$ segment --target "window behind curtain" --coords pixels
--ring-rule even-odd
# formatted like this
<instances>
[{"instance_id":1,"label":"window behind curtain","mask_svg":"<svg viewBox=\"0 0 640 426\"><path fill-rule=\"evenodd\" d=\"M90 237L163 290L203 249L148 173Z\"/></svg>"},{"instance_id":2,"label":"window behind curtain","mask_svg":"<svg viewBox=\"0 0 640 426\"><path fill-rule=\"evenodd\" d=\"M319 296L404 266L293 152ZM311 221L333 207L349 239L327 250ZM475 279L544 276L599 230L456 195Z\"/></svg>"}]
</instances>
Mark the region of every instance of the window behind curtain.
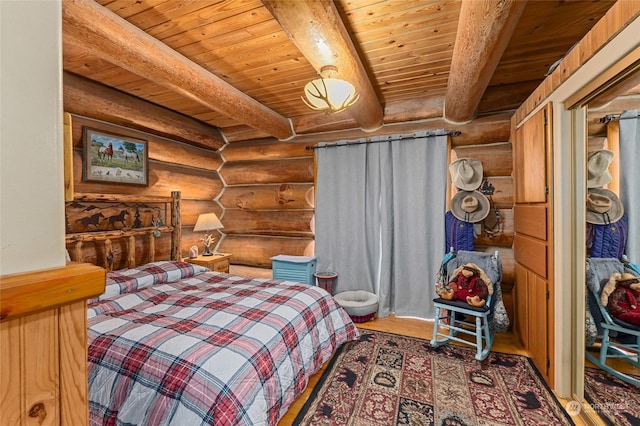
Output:
<instances>
[{"instance_id":1,"label":"window behind curtain","mask_svg":"<svg viewBox=\"0 0 640 426\"><path fill-rule=\"evenodd\" d=\"M447 135L442 131L438 136L417 135L413 138L400 139L397 135L382 142L374 138L367 143L317 149L316 227L315 246L319 270L332 270L338 273L336 292L348 290L366 290L377 294L380 300L379 316L386 316L392 312L399 316L434 317L433 303L435 278L444 252L445 240L444 221L447 173Z\"/></svg>"}]
</instances>

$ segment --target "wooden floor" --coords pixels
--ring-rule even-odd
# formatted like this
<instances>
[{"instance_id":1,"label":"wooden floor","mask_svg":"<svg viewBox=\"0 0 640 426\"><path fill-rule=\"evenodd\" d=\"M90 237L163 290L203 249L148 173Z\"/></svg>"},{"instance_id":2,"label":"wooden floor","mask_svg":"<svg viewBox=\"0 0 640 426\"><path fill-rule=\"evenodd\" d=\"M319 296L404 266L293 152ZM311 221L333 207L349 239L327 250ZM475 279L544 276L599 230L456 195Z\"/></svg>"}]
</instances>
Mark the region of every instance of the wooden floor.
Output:
<instances>
[{"instance_id":1,"label":"wooden floor","mask_svg":"<svg viewBox=\"0 0 640 426\"><path fill-rule=\"evenodd\" d=\"M433 322L419 319L392 316L385 318L376 318L375 320L360 324L357 324L358 328L374 330L410 336L430 340L433 332ZM325 369L326 363L320 371L311 377L308 385L304 392L291 406L289 410L283 417L278 424L278 426L287 426L291 425L307 400L310 396L312 391ZM496 334L494 342L492 347L492 351L514 354L527 355L527 353L519 342L516 336L512 332ZM574 422L579 426L584 424L579 418L573 418ZM560 400L562 405L569 401Z\"/></svg>"}]
</instances>

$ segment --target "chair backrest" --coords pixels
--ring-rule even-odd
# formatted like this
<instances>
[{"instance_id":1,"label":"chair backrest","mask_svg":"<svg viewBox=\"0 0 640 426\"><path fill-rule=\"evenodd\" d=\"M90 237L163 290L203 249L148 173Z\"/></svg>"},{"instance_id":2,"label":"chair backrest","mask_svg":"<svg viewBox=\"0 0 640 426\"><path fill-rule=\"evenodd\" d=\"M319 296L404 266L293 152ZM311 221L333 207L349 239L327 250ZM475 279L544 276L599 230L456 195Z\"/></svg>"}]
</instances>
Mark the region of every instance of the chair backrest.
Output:
<instances>
[{"instance_id":1,"label":"chair backrest","mask_svg":"<svg viewBox=\"0 0 640 426\"><path fill-rule=\"evenodd\" d=\"M616 258L587 258L586 265L586 282L588 289L595 297L599 298L603 288L613 273L623 273L625 270L625 266L623 262Z\"/></svg>"},{"instance_id":2,"label":"chair backrest","mask_svg":"<svg viewBox=\"0 0 640 426\"><path fill-rule=\"evenodd\" d=\"M601 321L604 321L609 324L613 324L614 322L607 309L601 304L600 299L601 294L604 287L609 280L612 274L617 273L632 272L632 270L620 260L615 258L587 258L586 265L586 283L589 293L587 299L587 306L595 321L598 330L598 334L602 333Z\"/></svg>"},{"instance_id":3,"label":"chair backrest","mask_svg":"<svg viewBox=\"0 0 640 426\"><path fill-rule=\"evenodd\" d=\"M485 272L494 285L494 289L501 284L502 276L502 266L501 261L498 255L494 253L487 253L481 252L460 250L456 252L456 256L448 262L446 266L447 270L447 278L450 278L450 273L464 264L471 263L475 264Z\"/></svg>"}]
</instances>

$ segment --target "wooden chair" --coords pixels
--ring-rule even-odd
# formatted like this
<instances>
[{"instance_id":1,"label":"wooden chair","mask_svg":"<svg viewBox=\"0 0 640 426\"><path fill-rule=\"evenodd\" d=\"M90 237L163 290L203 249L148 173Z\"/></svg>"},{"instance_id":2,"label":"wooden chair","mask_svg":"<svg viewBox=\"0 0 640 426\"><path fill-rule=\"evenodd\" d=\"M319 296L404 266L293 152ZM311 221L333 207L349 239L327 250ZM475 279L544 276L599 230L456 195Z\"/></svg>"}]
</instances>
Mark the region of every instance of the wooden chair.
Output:
<instances>
[{"instance_id":1,"label":"wooden chair","mask_svg":"<svg viewBox=\"0 0 640 426\"><path fill-rule=\"evenodd\" d=\"M438 346L454 341L475 347L477 352L475 358L482 361L489 355L494 338L495 330L491 322L496 296L500 290L500 284L502 277L502 267L498 252L494 254L468 251L458 251L453 257L451 252L446 256L443 262L444 274L448 283L451 273L457 268L468 263L473 263L482 269L493 283L494 289L493 295L489 295L484 306L480 307L474 307L463 301L446 300L441 298L433 299L436 309L433 337L430 344ZM474 337L470 340L458 337L459 333Z\"/></svg>"},{"instance_id":2,"label":"wooden chair","mask_svg":"<svg viewBox=\"0 0 640 426\"><path fill-rule=\"evenodd\" d=\"M620 359L630 364L636 368L640 368L640 326L622 321L612 316L606 307L600 303L600 296L605 285L613 273L631 272L637 275L634 270L618 259L612 258L587 258L587 267L588 305L598 327L598 334L601 338L598 357L591 353L589 349L585 352L587 359L605 371L622 380L640 388L640 379L636 376L629 375L617 369L614 363L608 361L615 359Z\"/></svg>"}]
</instances>

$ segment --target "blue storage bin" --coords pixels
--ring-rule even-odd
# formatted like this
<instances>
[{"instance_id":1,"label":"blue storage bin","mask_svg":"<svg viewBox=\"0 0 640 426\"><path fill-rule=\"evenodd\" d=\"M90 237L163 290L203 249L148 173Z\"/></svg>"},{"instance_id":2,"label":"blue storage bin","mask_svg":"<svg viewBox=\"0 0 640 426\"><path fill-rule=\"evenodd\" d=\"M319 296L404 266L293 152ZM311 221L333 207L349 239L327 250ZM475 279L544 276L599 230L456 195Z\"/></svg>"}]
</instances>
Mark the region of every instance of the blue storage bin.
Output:
<instances>
[{"instance_id":1,"label":"blue storage bin","mask_svg":"<svg viewBox=\"0 0 640 426\"><path fill-rule=\"evenodd\" d=\"M279 255L277 256L271 257L272 265L273 279L298 282L315 285L315 279L314 274L316 271L317 257L301 256Z\"/></svg>"}]
</instances>

